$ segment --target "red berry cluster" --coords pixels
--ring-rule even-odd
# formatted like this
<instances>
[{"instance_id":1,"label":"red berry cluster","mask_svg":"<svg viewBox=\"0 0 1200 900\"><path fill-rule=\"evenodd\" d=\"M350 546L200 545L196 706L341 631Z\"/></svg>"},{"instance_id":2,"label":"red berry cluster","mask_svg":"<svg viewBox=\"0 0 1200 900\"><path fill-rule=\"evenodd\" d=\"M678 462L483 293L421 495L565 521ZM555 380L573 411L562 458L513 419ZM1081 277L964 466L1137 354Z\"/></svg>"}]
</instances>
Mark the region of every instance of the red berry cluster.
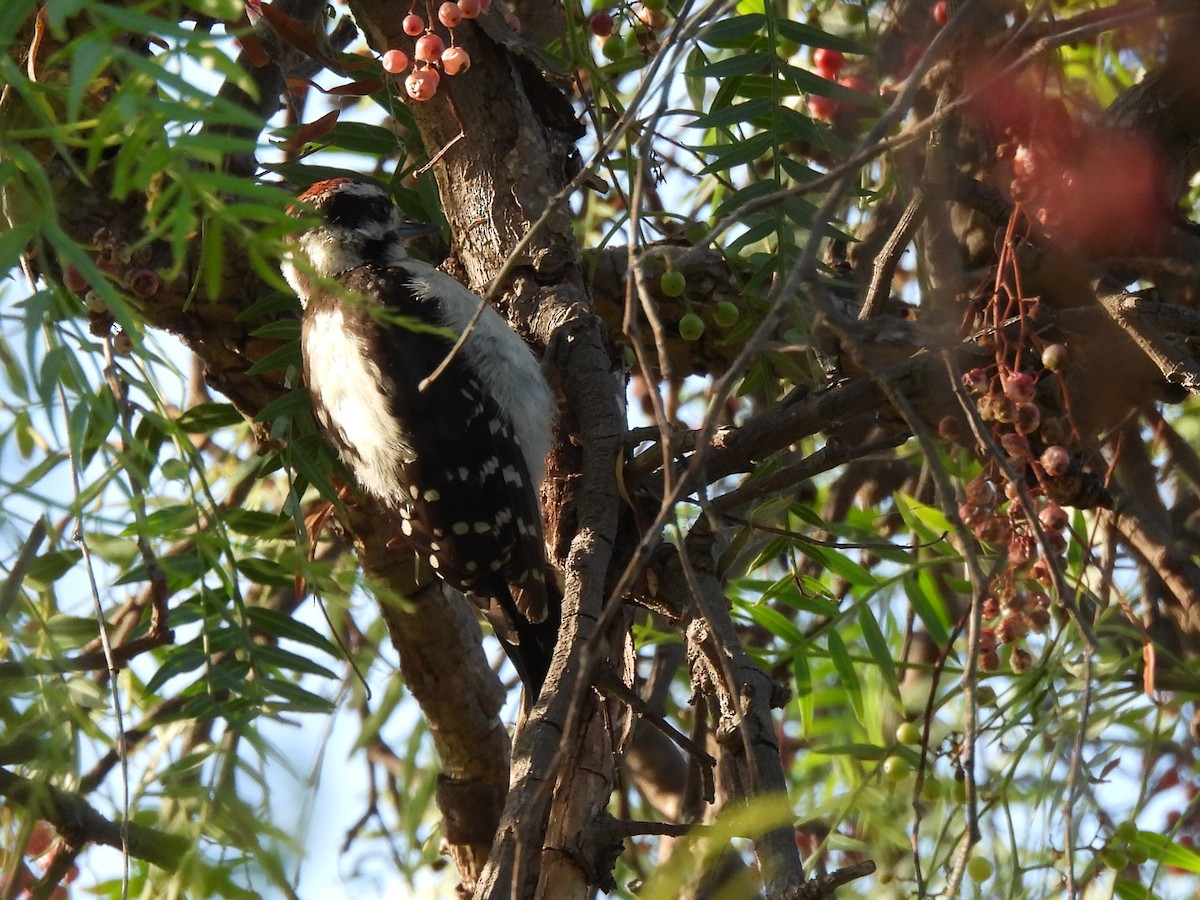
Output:
<instances>
[{"instance_id":1,"label":"red berry cluster","mask_svg":"<svg viewBox=\"0 0 1200 900\"><path fill-rule=\"evenodd\" d=\"M871 93L871 87L866 80L856 74L842 74L846 59L841 51L825 48L817 48L813 53L813 63L816 73L823 78L860 93ZM807 100L808 111L814 118L831 123L835 118L841 105L839 101L829 97L813 94Z\"/></svg>"},{"instance_id":2,"label":"red berry cluster","mask_svg":"<svg viewBox=\"0 0 1200 900\"><path fill-rule=\"evenodd\" d=\"M426 0L428 21L417 13L415 3L401 23L406 35L415 38L413 52L414 68L405 81L405 91L413 100L424 101L431 99L437 93L442 73L453 76L469 70L471 62L468 52L455 44L454 29L465 19L474 19L491 6L491 0L462 0L442 2L436 13L437 21L448 30L449 46L433 29L433 1ZM401 49L393 48L383 53L382 64L386 72L398 75L409 69L410 56ZM520 23L510 22L511 28Z\"/></svg>"},{"instance_id":3,"label":"red berry cluster","mask_svg":"<svg viewBox=\"0 0 1200 900\"><path fill-rule=\"evenodd\" d=\"M589 17L589 26L599 44L601 54L607 59L614 62L624 58L631 50L636 49L646 58L660 49L658 34L668 22L666 0L643 0L636 5L624 4L599 9ZM630 25L630 32L628 36L621 32L620 25L622 21Z\"/></svg>"},{"instance_id":4,"label":"red berry cluster","mask_svg":"<svg viewBox=\"0 0 1200 900\"><path fill-rule=\"evenodd\" d=\"M0 892L7 896L32 897L38 877L37 870L45 871L50 867L62 845L56 839L54 829L47 822L39 822L33 829L13 873L12 879L0 878ZM54 900L65 900L69 895L68 885L78 878L80 871L78 865L72 865L67 871L61 883L54 887L49 896Z\"/></svg>"}]
</instances>

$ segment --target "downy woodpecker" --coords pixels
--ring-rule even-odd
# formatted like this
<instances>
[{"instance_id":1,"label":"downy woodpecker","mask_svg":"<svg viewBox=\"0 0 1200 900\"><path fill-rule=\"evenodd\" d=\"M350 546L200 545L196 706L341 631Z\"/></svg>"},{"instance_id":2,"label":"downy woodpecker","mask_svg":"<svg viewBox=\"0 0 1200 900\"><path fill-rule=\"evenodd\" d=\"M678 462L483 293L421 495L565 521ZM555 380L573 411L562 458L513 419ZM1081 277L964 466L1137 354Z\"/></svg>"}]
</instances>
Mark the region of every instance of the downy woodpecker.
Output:
<instances>
[{"instance_id":1,"label":"downy woodpecker","mask_svg":"<svg viewBox=\"0 0 1200 900\"><path fill-rule=\"evenodd\" d=\"M281 269L303 305L302 348L304 371L318 423L364 491L398 512L406 540L450 586L496 604L489 617L526 688L526 706L532 706L548 670L560 613L547 599L539 493L555 413L554 400L537 361L524 343L488 305L445 370L423 388L419 386L445 360L482 301L452 277L406 254L406 240L430 228L404 219L384 190L372 184L337 179L318 183L301 195L294 215L319 217L319 224L294 236Z\"/></svg>"}]
</instances>

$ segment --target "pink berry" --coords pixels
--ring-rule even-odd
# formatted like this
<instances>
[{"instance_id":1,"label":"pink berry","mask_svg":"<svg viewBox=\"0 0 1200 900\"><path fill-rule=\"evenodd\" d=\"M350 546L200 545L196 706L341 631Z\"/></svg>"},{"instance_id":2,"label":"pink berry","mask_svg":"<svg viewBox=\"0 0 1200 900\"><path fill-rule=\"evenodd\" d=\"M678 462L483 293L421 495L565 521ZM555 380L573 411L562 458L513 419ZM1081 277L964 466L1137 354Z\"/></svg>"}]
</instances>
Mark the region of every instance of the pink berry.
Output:
<instances>
[{"instance_id":1,"label":"pink berry","mask_svg":"<svg viewBox=\"0 0 1200 900\"><path fill-rule=\"evenodd\" d=\"M1061 530L1065 528L1068 523L1068 516L1064 509L1056 503L1050 503L1041 510L1038 515L1040 521L1044 528L1049 529Z\"/></svg>"},{"instance_id":2,"label":"pink berry","mask_svg":"<svg viewBox=\"0 0 1200 900\"><path fill-rule=\"evenodd\" d=\"M1041 409L1034 403L1019 402L1015 404L1016 411L1015 428L1020 433L1026 435L1036 432L1040 426L1041 420Z\"/></svg>"},{"instance_id":3,"label":"pink berry","mask_svg":"<svg viewBox=\"0 0 1200 900\"><path fill-rule=\"evenodd\" d=\"M414 37L422 33L425 29L425 23L421 16L411 13L402 20L402 27L406 34Z\"/></svg>"},{"instance_id":4,"label":"pink berry","mask_svg":"<svg viewBox=\"0 0 1200 900\"><path fill-rule=\"evenodd\" d=\"M614 22L611 15L606 12L597 12L590 18L590 27L594 35L601 38L607 37L613 33L614 27Z\"/></svg>"},{"instance_id":5,"label":"pink berry","mask_svg":"<svg viewBox=\"0 0 1200 900\"><path fill-rule=\"evenodd\" d=\"M1005 518L998 516L993 516L985 521L975 528L975 534L978 539L995 545L1006 544L1011 540L1012 532L1011 523Z\"/></svg>"},{"instance_id":6,"label":"pink berry","mask_svg":"<svg viewBox=\"0 0 1200 900\"><path fill-rule=\"evenodd\" d=\"M435 69L425 68L412 72L406 80L405 85L408 95L415 100L424 101L431 99L436 92L440 81L440 77Z\"/></svg>"},{"instance_id":7,"label":"pink berry","mask_svg":"<svg viewBox=\"0 0 1200 900\"><path fill-rule=\"evenodd\" d=\"M943 26L947 23L949 16L949 12L947 0L938 0L933 7L932 15L934 20L939 26Z\"/></svg>"},{"instance_id":8,"label":"pink berry","mask_svg":"<svg viewBox=\"0 0 1200 900\"><path fill-rule=\"evenodd\" d=\"M148 299L157 293L161 284L161 280L158 274L151 269L140 268L131 270L125 277L126 284L134 295L141 299Z\"/></svg>"},{"instance_id":9,"label":"pink berry","mask_svg":"<svg viewBox=\"0 0 1200 900\"><path fill-rule=\"evenodd\" d=\"M1028 439L1024 435L1012 432L1007 432L1000 435L999 442L1001 446L1009 456L1018 461L1026 461L1032 458L1032 453Z\"/></svg>"},{"instance_id":10,"label":"pink berry","mask_svg":"<svg viewBox=\"0 0 1200 900\"><path fill-rule=\"evenodd\" d=\"M1052 445L1044 450L1040 458L1040 462L1047 475L1054 477L1062 476L1068 471L1071 460L1070 452L1063 445Z\"/></svg>"},{"instance_id":11,"label":"pink berry","mask_svg":"<svg viewBox=\"0 0 1200 900\"><path fill-rule=\"evenodd\" d=\"M506 11L504 17L506 26L513 31L520 31L521 23L518 16L512 12Z\"/></svg>"},{"instance_id":12,"label":"pink berry","mask_svg":"<svg viewBox=\"0 0 1200 900\"><path fill-rule=\"evenodd\" d=\"M1027 535L1015 535L1009 543L1009 561L1016 566L1020 566L1036 558L1036 545L1033 539Z\"/></svg>"},{"instance_id":13,"label":"pink berry","mask_svg":"<svg viewBox=\"0 0 1200 900\"><path fill-rule=\"evenodd\" d=\"M470 19L477 18L481 11L481 0L458 0L458 6L463 18Z\"/></svg>"},{"instance_id":14,"label":"pink berry","mask_svg":"<svg viewBox=\"0 0 1200 900\"><path fill-rule=\"evenodd\" d=\"M448 1L439 6L438 14L438 18L442 25L448 28L453 28L460 24L463 17L461 10L456 3Z\"/></svg>"},{"instance_id":15,"label":"pink berry","mask_svg":"<svg viewBox=\"0 0 1200 900\"><path fill-rule=\"evenodd\" d=\"M426 33L416 41L415 50L415 56L417 60L430 63L438 61L446 49L443 39L435 33Z\"/></svg>"},{"instance_id":16,"label":"pink berry","mask_svg":"<svg viewBox=\"0 0 1200 900\"><path fill-rule=\"evenodd\" d=\"M1027 402L1033 399L1036 388L1036 383L1030 375L1024 372L1009 372L1002 379L1002 388L1005 395L1015 401Z\"/></svg>"},{"instance_id":17,"label":"pink berry","mask_svg":"<svg viewBox=\"0 0 1200 900\"><path fill-rule=\"evenodd\" d=\"M1067 544L1066 538L1061 530L1046 528L1044 532L1046 547L1049 556L1056 557L1060 556L1066 550Z\"/></svg>"},{"instance_id":18,"label":"pink berry","mask_svg":"<svg viewBox=\"0 0 1200 900\"><path fill-rule=\"evenodd\" d=\"M469 55L464 49L455 46L447 49L441 56L442 69L449 75L456 75L469 69L471 62Z\"/></svg>"},{"instance_id":19,"label":"pink berry","mask_svg":"<svg viewBox=\"0 0 1200 900\"><path fill-rule=\"evenodd\" d=\"M813 61L820 75L828 79L835 78L842 68L845 62L844 54L839 51L826 48L817 48L813 54Z\"/></svg>"},{"instance_id":20,"label":"pink berry","mask_svg":"<svg viewBox=\"0 0 1200 900\"><path fill-rule=\"evenodd\" d=\"M87 291L89 285L87 281L80 271L73 266L67 266L63 271L63 284L66 289L73 293L83 293Z\"/></svg>"},{"instance_id":21,"label":"pink berry","mask_svg":"<svg viewBox=\"0 0 1200 900\"><path fill-rule=\"evenodd\" d=\"M383 56L382 63L384 70L392 74L399 74L407 70L409 63L409 59L406 53L397 49L388 50Z\"/></svg>"},{"instance_id":22,"label":"pink berry","mask_svg":"<svg viewBox=\"0 0 1200 900\"><path fill-rule=\"evenodd\" d=\"M974 527L985 521L989 515L987 510L979 506L968 503L965 503L959 506L959 516L964 525L968 527Z\"/></svg>"},{"instance_id":23,"label":"pink berry","mask_svg":"<svg viewBox=\"0 0 1200 900\"><path fill-rule=\"evenodd\" d=\"M974 368L964 373L962 377L963 386L969 393L977 395L983 394L987 390L989 382L988 376L985 370L981 368Z\"/></svg>"},{"instance_id":24,"label":"pink berry","mask_svg":"<svg viewBox=\"0 0 1200 900\"><path fill-rule=\"evenodd\" d=\"M964 496L967 502L979 506L991 506L995 500L995 489L989 480L981 474L969 482L964 486Z\"/></svg>"}]
</instances>

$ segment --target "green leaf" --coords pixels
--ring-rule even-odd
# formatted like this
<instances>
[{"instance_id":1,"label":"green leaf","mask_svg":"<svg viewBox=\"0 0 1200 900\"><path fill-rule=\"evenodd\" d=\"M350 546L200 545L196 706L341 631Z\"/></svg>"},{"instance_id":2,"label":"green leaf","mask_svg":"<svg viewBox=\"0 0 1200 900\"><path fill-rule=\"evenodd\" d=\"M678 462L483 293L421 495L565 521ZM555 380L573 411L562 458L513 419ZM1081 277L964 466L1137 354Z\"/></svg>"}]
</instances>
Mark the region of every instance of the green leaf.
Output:
<instances>
[{"instance_id":1,"label":"green leaf","mask_svg":"<svg viewBox=\"0 0 1200 900\"><path fill-rule=\"evenodd\" d=\"M297 318L285 318L266 323L254 329L250 334L255 337L288 341L299 340L301 333L301 320Z\"/></svg>"},{"instance_id":2,"label":"green leaf","mask_svg":"<svg viewBox=\"0 0 1200 900\"><path fill-rule=\"evenodd\" d=\"M177 504L160 509L148 514L141 525L133 522L119 533L125 536L136 535L144 529L146 533L162 536L176 536L195 527L198 523L199 513L196 507L190 504Z\"/></svg>"},{"instance_id":3,"label":"green leaf","mask_svg":"<svg viewBox=\"0 0 1200 900\"><path fill-rule=\"evenodd\" d=\"M750 122L757 118L769 115L774 105L769 98L760 98L736 104L699 116L685 126L692 128L717 128L745 122Z\"/></svg>"},{"instance_id":4,"label":"green leaf","mask_svg":"<svg viewBox=\"0 0 1200 900\"><path fill-rule=\"evenodd\" d=\"M774 141L772 136L764 133L732 144L695 148L697 153L715 158L699 172L700 176L722 171L753 162L774 149Z\"/></svg>"},{"instance_id":5,"label":"green leaf","mask_svg":"<svg viewBox=\"0 0 1200 900\"><path fill-rule=\"evenodd\" d=\"M870 606L865 602L858 605L858 620L867 647L889 692L897 701L901 702L899 683L892 656L885 637Z\"/></svg>"},{"instance_id":6,"label":"green leaf","mask_svg":"<svg viewBox=\"0 0 1200 900\"><path fill-rule=\"evenodd\" d=\"M261 422L272 422L277 419L282 418L290 420L298 414L311 408L311 397L307 388L299 388L291 391L272 400L256 414L255 420Z\"/></svg>"},{"instance_id":7,"label":"green leaf","mask_svg":"<svg viewBox=\"0 0 1200 900\"><path fill-rule=\"evenodd\" d=\"M282 707L292 711L327 714L334 710L333 704L328 700L302 688L298 685L284 680L267 678L262 680L262 686L273 698L270 705L280 707L279 699L285 701Z\"/></svg>"},{"instance_id":8,"label":"green leaf","mask_svg":"<svg viewBox=\"0 0 1200 900\"><path fill-rule=\"evenodd\" d=\"M256 375L295 368L299 368L301 364L301 353L299 341L291 341L272 351L249 367L246 371L245 375Z\"/></svg>"},{"instance_id":9,"label":"green leaf","mask_svg":"<svg viewBox=\"0 0 1200 900\"><path fill-rule=\"evenodd\" d=\"M1200 855L1195 850L1182 846L1167 836L1153 832L1139 830L1135 839L1130 842L1130 846L1138 847L1146 851L1150 857L1161 864L1194 873L1200 873Z\"/></svg>"},{"instance_id":10,"label":"green leaf","mask_svg":"<svg viewBox=\"0 0 1200 900\"><path fill-rule=\"evenodd\" d=\"M325 667L302 655L287 650L275 645L260 645L254 651L257 662L264 663L286 670L294 671L299 673L315 675L331 679L336 678L335 674Z\"/></svg>"},{"instance_id":11,"label":"green leaf","mask_svg":"<svg viewBox=\"0 0 1200 900\"><path fill-rule=\"evenodd\" d=\"M803 22L777 18L774 22L774 27L780 35L803 46L826 48L863 56L867 51L865 47L854 40L830 33Z\"/></svg>"},{"instance_id":12,"label":"green leaf","mask_svg":"<svg viewBox=\"0 0 1200 900\"><path fill-rule=\"evenodd\" d=\"M14 269L21 256L38 232L37 226L33 224L17 224L17 226L0 231L0 262L6 271Z\"/></svg>"},{"instance_id":13,"label":"green leaf","mask_svg":"<svg viewBox=\"0 0 1200 900\"><path fill-rule=\"evenodd\" d=\"M199 649L189 645L168 650L165 660L158 670L142 690L147 694L153 694L158 690L170 679L196 670L205 664L208 658L206 654Z\"/></svg>"},{"instance_id":14,"label":"green leaf","mask_svg":"<svg viewBox=\"0 0 1200 900\"><path fill-rule=\"evenodd\" d=\"M854 759L866 761L878 761L886 758L892 754L889 748L871 744L855 743L844 744L821 747L813 746L811 751L825 755L838 756L846 756Z\"/></svg>"},{"instance_id":15,"label":"green leaf","mask_svg":"<svg viewBox=\"0 0 1200 900\"><path fill-rule=\"evenodd\" d=\"M933 543L943 540L953 529L945 514L940 509L922 503L909 495L899 492L894 495L894 502L905 524L915 532L923 543Z\"/></svg>"},{"instance_id":16,"label":"green leaf","mask_svg":"<svg viewBox=\"0 0 1200 900\"><path fill-rule=\"evenodd\" d=\"M776 610L762 603L748 605L746 609L755 622L782 640L790 646L795 647L801 646L805 641L804 633L792 622Z\"/></svg>"},{"instance_id":17,"label":"green leaf","mask_svg":"<svg viewBox=\"0 0 1200 900\"><path fill-rule=\"evenodd\" d=\"M948 611L937 588L927 570L921 570L915 579L907 577L904 581L905 593L917 616L925 626L934 642L941 646L948 643L951 623Z\"/></svg>"},{"instance_id":18,"label":"green leaf","mask_svg":"<svg viewBox=\"0 0 1200 900\"><path fill-rule=\"evenodd\" d=\"M293 640L316 648L334 657L340 657L343 651L322 634L311 627L283 613L265 607L249 606L246 610L246 616L251 625L262 633L276 638Z\"/></svg>"},{"instance_id":19,"label":"green leaf","mask_svg":"<svg viewBox=\"0 0 1200 900\"><path fill-rule=\"evenodd\" d=\"M231 403L208 402L197 404L184 411L175 421L177 426L187 434L210 434L222 428L238 425L245 421L240 412Z\"/></svg>"},{"instance_id":20,"label":"green leaf","mask_svg":"<svg viewBox=\"0 0 1200 900\"><path fill-rule=\"evenodd\" d=\"M46 553L34 559L26 573L26 577L32 584L42 587L47 587L55 582L74 566L82 558L82 551L73 548ZM96 623L92 620L92 628L94 634Z\"/></svg>"},{"instance_id":21,"label":"green leaf","mask_svg":"<svg viewBox=\"0 0 1200 900\"><path fill-rule=\"evenodd\" d=\"M290 527L290 523L279 514L238 508L227 511L223 517L223 524L229 530L235 533L249 536L262 537L266 536L277 537L286 528Z\"/></svg>"},{"instance_id":22,"label":"green leaf","mask_svg":"<svg viewBox=\"0 0 1200 900\"><path fill-rule=\"evenodd\" d=\"M58 614L47 619L45 625L46 631L58 639L76 645L81 645L97 637L99 629L99 622L93 617Z\"/></svg>"},{"instance_id":23,"label":"green leaf","mask_svg":"<svg viewBox=\"0 0 1200 900\"><path fill-rule=\"evenodd\" d=\"M806 652L802 649L792 657L792 671L795 690L796 700L801 716L801 721L805 736L811 734L813 726L815 707L815 700L813 693L812 675Z\"/></svg>"},{"instance_id":24,"label":"green leaf","mask_svg":"<svg viewBox=\"0 0 1200 900\"><path fill-rule=\"evenodd\" d=\"M803 554L817 562L827 571L858 587L875 587L878 583L878 578L854 561L847 555L834 549L806 542L800 542L799 548Z\"/></svg>"},{"instance_id":25,"label":"green leaf","mask_svg":"<svg viewBox=\"0 0 1200 900\"><path fill-rule=\"evenodd\" d=\"M98 75L108 64L112 56L112 48L103 42L86 38L74 43L71 61L71 70L67 88L66 117L70 120L78 120L81 114L84 99L90 89L94 89Z\"/></svg>"},{"instance_id":26,"label":"green leaf","mask_svg":"<svg viewBox=\"0 0 1200 900\"><path fill-rule=\"evenodd\" d=\"M0 55L7 55L6 51L19 31L22 24L35 10L38 0L6 0L6 2L0 5Z\"/></svg>"},{"instance_id":27,"label":"green leaf","mask_svg":"<svg viewBox=\"0 0 1200 900\"><path fill-rule=\"evenodd\" d=\"M1147 886L1122 878L1117 878L1114 883L1114 894L1121 900L1157 900L1157 896Z\"/></svg>"},{"instance_id":28,"label":"green leaf","mask_svg":"<svg viewBox=\"0 0 1200 900\"><path fill-rule=\"evenodd\" d=\"M762 14L751 14L747 15L735 16L714 22L699 35L701 41L712 46L733 46L749 37L763 33L767 24L766 16Z\"/></svg>"},{"instance_id":29,"label":"green leaf","mask_svg":"<svg viewBox=\"0 0 1200 900\"><path fill-rule=\"evenodd\" d=\"M732 57L705 65L700 68L686 73L689 77L722 80L744 76L757 72L769 70L770 60L765 54L757 53L750 53Z\"/></svg>"},{"instance_id":30,"label":"green leaf","mask_svg":"<svg viewBox=\"0 0 1200 900\"><path fill-rule=\"evenodd\" d=\"M825 632L831 660L838 675L842 687L854 711L856 717L860 723L864 721L864 707L861 684L852 659L845 644L836 630L829 629Z\"/></svg>"},{"instance_id":31,"label":"green leaf","mask_svg":"<svg viewBox=\"0 0 1200 900\"><path fill-rule=\"evenodd\" d=\"M236 567L239 572L256 583L280 587L292 587L295 583L295 573L273 560L259 557L248 557L237 560Z\"/></svg>"}]
</instances>

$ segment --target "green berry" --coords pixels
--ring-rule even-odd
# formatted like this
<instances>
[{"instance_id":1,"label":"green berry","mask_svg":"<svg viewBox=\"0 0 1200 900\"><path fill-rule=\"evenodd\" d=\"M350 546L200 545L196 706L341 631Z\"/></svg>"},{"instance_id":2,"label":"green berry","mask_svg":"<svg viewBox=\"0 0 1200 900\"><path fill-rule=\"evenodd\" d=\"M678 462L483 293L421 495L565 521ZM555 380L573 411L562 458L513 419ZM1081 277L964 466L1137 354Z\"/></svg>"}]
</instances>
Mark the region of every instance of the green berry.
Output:
<instances>
[{"instance_id":1,"label":"green berry","mask_svg":"<svg viewBox=\"0 0 1200 900\"><path fill-rule=\"evenodd\" d=\"M1138 828L1135 822L1131 820L1126 820L1117 825L1113 833L1113 840L1122 843L1129 843L1135 840L1138 835Z\"/></svg>"},{"instance_id":2,"label":"green berry","mask_svg":"<svg viewBox=\"0 0 1200 900\"><path fill-rule=\"evenodd\" d=\"M1101 854L1101 859L1105 865L1114 870L1119 871L1124 869L1129 864L1129 856L1126 851L1110 844L1104 848Z\"/></svg>"},{"instance_id":3,"label":"green berry","mask_svg":"<svg viewBox=\"0 0 1200 900\"><path fill-rule=\"evenodd\" d=\"M708 235L709 229L708 225L702 222L694 222L686 226L683 232L683 236L689 243L694 244L698 243Z\"/></svg>"},{"instance_id":4,"label":"green berry","mask_svg":"<svg viewBox=\"0 0 1200 900\"><path fill-rule=\"evenodd\" d=\"M994 868L992 862L987 858L980 856L975 856L968 861L966 869L968 876L975 882L980 883L990 878L993 873Z\"/></svg>"},{"instance_id":5,"label":"green berry","mask_svg":"<svg viewBox=\"0 0 1200 900\"><path fill-rule=\"evenodd\" d=\"M686 289L686 279L683 273L676 271L668 271L661 277L660 288L663 294L669 297L678 297L683 295Z\"/></svg>"},{"instance_id":6,"label":"green berry","mask_svg":"<svg viewBox=\"0 0 1200 900\"><path fill-rule=\"evenodd\" d=\"M965 781L955 779L952 796L956 804L962 804L966 802L967 796Z\"/></svg>"},{"instance_id":7,"label":"green berry","mask_svg":"<svg viewBox=\"0 0 1200 900\"><path fill-rule=\"evenodd\" d=\"M685 340L692 341L698 340L703 333L705 328L705 323L697 314L689 312L682 316L678 325L680 336Z\"/></svg>"},{"instance_id":8,"label":"green berry","mask_svg":"<svg viewBox=\"0 0 1200 900\"><path fill-rule=\"evenodd\" d=\"M660 12L664 10L666 6L666 0L642 0L641 5L644 9L656 12Z\"/></svg>"},{"instance_id":9,"label":"green berry","mask_svg":"<svg viewBox=\"0 0 1200 900\"><path fill-rule=\"evenodd\" d=\"M907 761L898 756L891 756L886 759L883 764L883 773L886 779L894 783L905 780L911 773L911 768Z\"/></svg>"},{"instance_id":10,"label":"green berry","mask_svg":"<svg viewBox=\"0 0 1200 900\"><path fill-rule=\"evenodd\" d=\"M740 315L740 311L736 305L729 301L722 301L718 303L713 312L713 318L717 325L726 328L730 327L736 323Z\"/></svg>"},{"instance_id":11,"label":"green berry","mask_svg":"<svg viewBox=\"0 0 1200 900\"><path fill-rule=\"evenodd\" d=\"M942 782L936 778L927 776L922 785L921 792L922 799L931 802L939 800L944 795L944 788Z\"/></svg>"},{"instance_id":12,"label":"green berry","mask_svg":"<svg viewBox=\"0 0 1200 900\"><path fill-rule=\"evenodd\" d=\"M605 38L601 46L602 55L607 59L613 61L622 59L626 53L626 45L624 39L620 34L615 33Z\"/></svg>"},{"instance_id":13,"label":"green berry","mask_svg":"<svg viewBox=\"0 0 1200 900\"><path fill-rule=\"evenodd\" d=\"M919 726L912 722L902 722L897 728L895 737L898 743L906 745L916 745L921 743L921 730Z\"/></svg>"}]
</instances>

